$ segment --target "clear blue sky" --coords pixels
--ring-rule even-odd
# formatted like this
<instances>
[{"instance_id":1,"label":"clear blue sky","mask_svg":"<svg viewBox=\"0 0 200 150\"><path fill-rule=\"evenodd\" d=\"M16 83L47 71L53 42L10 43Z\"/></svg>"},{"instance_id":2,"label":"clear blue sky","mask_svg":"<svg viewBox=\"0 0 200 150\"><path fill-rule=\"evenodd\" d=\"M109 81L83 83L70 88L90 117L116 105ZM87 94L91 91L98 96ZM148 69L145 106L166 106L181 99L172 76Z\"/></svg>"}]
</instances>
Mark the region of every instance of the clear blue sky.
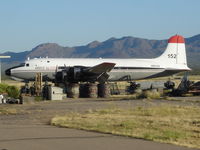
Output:
<instances>
[{"instance_id":1,"label":"clear blue sky","mask_svg":"<svg viewBox=\"0 0 200 150\"><path fill-rule=\"evenodd\" d=\"M200 33L200 0L0 0L0 48L1 52L9 51L13 51L17 52L22 51L29 50L42 43L52 42L57 43L62 46L72 46L85 45L94 40L103 41L113 37L120 38L124 36L131 36L152 39L166 39L170 36L176 34L180 34L187 38Z\"/></svg>"}]
</instances>

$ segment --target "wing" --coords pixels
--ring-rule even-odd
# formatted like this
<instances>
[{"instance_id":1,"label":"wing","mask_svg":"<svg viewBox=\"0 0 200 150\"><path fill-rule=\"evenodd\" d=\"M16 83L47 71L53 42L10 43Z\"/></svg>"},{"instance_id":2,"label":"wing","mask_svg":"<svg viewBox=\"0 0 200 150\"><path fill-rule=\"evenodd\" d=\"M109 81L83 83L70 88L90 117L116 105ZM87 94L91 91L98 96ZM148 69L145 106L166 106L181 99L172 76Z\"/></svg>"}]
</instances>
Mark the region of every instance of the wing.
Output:
<instances>
[{"instance_id":1,"label":"wing","mask_svg":"<svg viewBox=\"0 0 200 150\"><path fill-rule=\"evenodd\" d=\"M113 69L116 64L115 63L111 63L105 62L103 63L102 63L93 67L87 69L87 71L91 73L100 74L104 73L109 72Z\"/></svg>"},{"instance_id":2,"label":"wing","mask_svg":"<svg viewBox=\"0 0 200 150\"><path fill-rule=\"evenodd\" d=\"M92 67L76 66L70 67L66 67L61 71L56 73L56 80L59 81L76 82L96 82L94 81L105 82L109 77L109 75L107 73L111 71L114 68L115 64L116 63L103 62L105 63L102 63Z\"/></svg>"},{"instance_id":3,"label":"wing","mask_svg":"<svg viewBox=\"0 0 200 150\"><path fill-rule=\"evenodd\" d=\"M93 67L89 68L88 71L89 73L96 74L95 76L92 76L96 78L95 80L100 81L98 82L104 83L109 77L109 75L107 73L111 71L114 67L116 65L115 63L111 63L106 62L102 63Z\"/></svg>"}]
</instances>

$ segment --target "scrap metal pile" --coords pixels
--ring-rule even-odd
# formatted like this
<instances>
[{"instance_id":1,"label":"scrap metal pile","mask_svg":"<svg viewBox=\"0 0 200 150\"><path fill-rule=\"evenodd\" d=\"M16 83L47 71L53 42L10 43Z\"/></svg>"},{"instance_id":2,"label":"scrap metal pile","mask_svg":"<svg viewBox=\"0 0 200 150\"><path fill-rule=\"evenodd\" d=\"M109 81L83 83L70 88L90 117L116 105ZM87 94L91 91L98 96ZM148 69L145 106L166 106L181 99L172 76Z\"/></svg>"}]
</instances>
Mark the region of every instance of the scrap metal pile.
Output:
<instances>
[{"instance_id":1,"label":"scrap metal pile","mask_svg":"<svg viewBox=\"0 0 200 150\"><path fill-rule=\"evenodd\" d=\"M174 96L183 96L187 94L196 95L200 95L200 81L197 82L191 81L188 79L188 76L189 75L185 74L177 88L175 88L175 83L171 81L170 80L165 83L165 84L166 89L171 89L171 92L169 92L169 95Z\"/></svg>"}]
</instances>

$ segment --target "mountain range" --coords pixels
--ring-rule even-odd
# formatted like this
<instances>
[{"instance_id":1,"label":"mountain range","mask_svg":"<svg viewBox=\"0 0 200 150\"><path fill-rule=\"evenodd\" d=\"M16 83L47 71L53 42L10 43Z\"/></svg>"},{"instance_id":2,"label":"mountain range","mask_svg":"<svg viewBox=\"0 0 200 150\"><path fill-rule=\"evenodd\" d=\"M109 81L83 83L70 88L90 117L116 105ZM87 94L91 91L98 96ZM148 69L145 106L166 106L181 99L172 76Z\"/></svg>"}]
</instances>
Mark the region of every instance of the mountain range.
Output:
<instances>
[{"instance_id":1,"label":"mountain range","mask_svg":"<svg viewBox=\"0 0 200 150\"><path fill-rule=\"evenodd\" d=\"M61 46L55 43L47 43L41 44L29 51L21 52L17 53L13 52L6 52L1 55L10 55L12 59L2 59L3 62L9 62L10 64L18 62L23 62L27 58L41 57L62 58L100 58L98 57L105 58L151 58L156 57L162 54L166 48L167 44L167 40L152 40L140 38L132 37L128 37L116 38L111 38L103 42L94 41L84 46L66 47ZM199 59L200 57L200 34L185 39L186 43L186 47L187 55L188 65L193 68L199 68L200 63Z\"/></svg>"}]
</instances>

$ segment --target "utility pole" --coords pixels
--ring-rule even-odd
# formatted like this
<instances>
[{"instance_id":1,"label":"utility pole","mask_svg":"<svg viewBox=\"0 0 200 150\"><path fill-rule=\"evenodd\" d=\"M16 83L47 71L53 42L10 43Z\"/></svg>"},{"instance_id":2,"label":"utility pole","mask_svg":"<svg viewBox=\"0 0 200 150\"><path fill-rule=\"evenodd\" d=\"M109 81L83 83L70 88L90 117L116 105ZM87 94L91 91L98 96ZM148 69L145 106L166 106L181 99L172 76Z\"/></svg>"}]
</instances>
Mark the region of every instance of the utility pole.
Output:
<instances>
[{"instance_id":1,"label":"utility pole","mask_svg":"<svg viewBox=\"0 0 200 150\"><path fill-rule=\"evenodd\" d=\"M2 59L7 58L11 58L11 56L0 56L0 84L1 82L1 59L4 58Z\"/></svg>"}]
</instances>

